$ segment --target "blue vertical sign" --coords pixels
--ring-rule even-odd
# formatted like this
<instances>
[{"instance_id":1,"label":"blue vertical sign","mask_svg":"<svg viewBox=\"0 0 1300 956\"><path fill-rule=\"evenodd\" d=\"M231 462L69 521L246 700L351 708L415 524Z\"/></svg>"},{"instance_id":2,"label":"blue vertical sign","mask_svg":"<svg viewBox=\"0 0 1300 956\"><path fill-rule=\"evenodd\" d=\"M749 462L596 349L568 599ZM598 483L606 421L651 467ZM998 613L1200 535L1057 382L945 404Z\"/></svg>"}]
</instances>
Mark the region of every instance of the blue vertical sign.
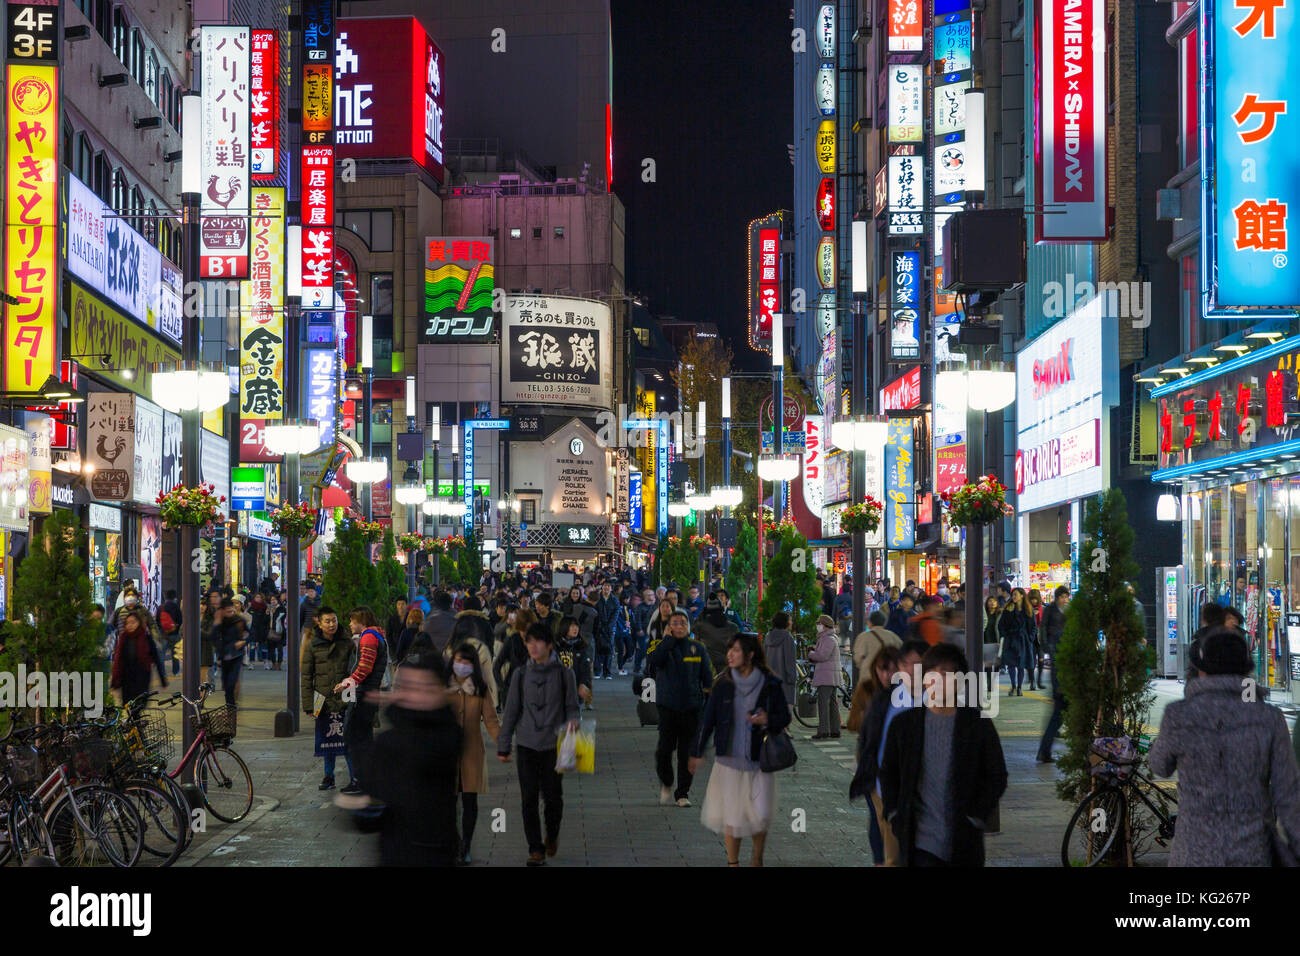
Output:
<instances>
[{"instance_id":1,"label":"blue vertical sign","mask_svg":"<svg viewBox=\"0 0 1300 956\"><path fill-rule=\"evenodd\" d=\"M919 357L921 328L920 313L920 282L921 260L920 253L916 251L896 251L891 254L891 313L890 356L894 359L913 359Z\"/></svg>"},{"instance_id":2,"label":"blue vertical sign","mask_svg":"<svg viewBox=\"0 0 1300 956\"><path fill-rule=\"evenodd\" d=\"M629 526L632 533L642 533L643 510L642 497L643 491L642 474L638 469L629 473Z\"/></svg>"},{"instance_id":3,"label":"blue vertical sign","mask_svg":"<svg viewBox=\"0 0 1300 956\"><path fill-rule=\"evenodd\" d=\"M462 494L466 510L463 520L466 536L472 530L473 520L473 487L474 469L473 465L474 437L475 428L472 422L466 422L463 431L463 461Z\"/></svg>"},{"instance_id":4,"label":"blue vertical sign","mask_svg":"<svg viewBox=\"0 0 1300 956\"><path fill-rule=\"evenodd\" d=\"M668 451L668 421L660 418L658 425L656 484L658 498L656 518L658 536L661 542L666 540L668 532L668 492L669 474Z\"/></svg>"},{"instance_id":5,"label":"blue vertical sign","mask_svg":"<svg viewBox=\"0 0 1300 956\"><path fill-rule=\"evenodd\" d=\"M914 426L911 419L890 419L888 429L888 440L885 450L885 469L886 493L885 528L888 548L892 550L909 550L914 546L915 506Z\"/></svg>"},{"instance_id":6,"label":"blue vertical sign","mask_svg":"<svg viewBox=\"0 0 1300 956\"><path fill-rule=\"evenodd\" d=\"M1202 269L1205 316L1250 318L1248 314L1300 308L1300 262L1289 261L1288 236L1292 213L1300 213L1300 74L1289 60L1297 45L1296 4L1264 0L1201 0L1202 225Z\"/></svg>"}]
</instances>

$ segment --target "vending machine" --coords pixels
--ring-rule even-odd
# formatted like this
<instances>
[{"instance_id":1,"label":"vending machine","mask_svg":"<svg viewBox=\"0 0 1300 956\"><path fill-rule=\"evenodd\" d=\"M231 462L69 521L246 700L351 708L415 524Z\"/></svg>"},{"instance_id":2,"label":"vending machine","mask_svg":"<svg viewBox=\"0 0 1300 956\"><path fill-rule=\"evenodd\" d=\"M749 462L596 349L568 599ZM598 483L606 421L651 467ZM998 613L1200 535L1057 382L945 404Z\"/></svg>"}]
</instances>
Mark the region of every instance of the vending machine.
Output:
<instances>
[{"instance_id":1,"label":"vending machine","mask_svg":"<svg viewBox=\"0 0 1300 956\"><path fill-rule=\"evenodd\" d=\"M1177 678L1183 675L1186 636L1180 624L1180 610L1183 606L1185 587L1185 567L1181 566L1157 568L1156 596L1157 600L1157 641L1158 661L1156 669L1158 675L1167 678Z\"/></svg>"}]
</instances>

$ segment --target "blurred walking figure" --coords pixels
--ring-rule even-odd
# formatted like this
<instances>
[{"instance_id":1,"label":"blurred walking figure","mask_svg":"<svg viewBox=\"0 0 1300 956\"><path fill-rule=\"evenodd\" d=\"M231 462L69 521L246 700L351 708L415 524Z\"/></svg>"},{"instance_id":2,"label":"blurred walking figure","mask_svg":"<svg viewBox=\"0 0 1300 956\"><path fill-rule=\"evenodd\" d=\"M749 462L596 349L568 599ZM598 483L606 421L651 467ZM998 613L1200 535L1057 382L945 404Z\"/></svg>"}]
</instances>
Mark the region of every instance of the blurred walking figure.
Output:
<instances>
[{"instance_id":1,"label":"blurred walking figure","mask_svg":"<svg viewBox=\"0 0 1300 956\"><path fill-rule=\"evenodd\" d=\"M762 648L754 634L735 634L729 641L726 656L728 669L718 676L708 697L697 738L693 744L688 767L691 774L696 772L711 739L715 740L715 757L700 817L707 828L723 836L730 866L738 866L742 838L752 838L752 866L762 866L767 834L775 806L775 774L761 771L759 757L765 735L781 733L792 721L779 678L767 668Z\"/></svg>"},{"instance_id":2,"label":"blurred walking figure","mask_svg":"<svg viewBox=\"0 0 1300 956\"><path fill-rule=\"evenodd\" d=\"M839 705L839 692L842 681L842 673L839 642L834 621L829 615L822 614L818 621L817 642L807 658L815 665L812 682L816 691L818 708L818 729L812 740L837 739L841 736Z\"/></svg>"},{"instance_id":3,"label":"blurred walking figure","mask_svg":"<svg viewBox=\"0 0 1300 956\"><path fill-rule=\"evenodd\" d=\"M445 663L439 653L429 652L407 659L396 676L392 703L385 712L392 729L380 733L361 760L368 795L383 806L377 815L360 817L381 830L380 861L383 866L453 866L458 845L456 826L456 783L460 764L462 732L448 703Z\"/></svg>"},{"instance_id":4,"label":"blurred walking figure","mask_svg":"<svg viewBox=\"0 0 1300 956\"><path fill-rule=\"evenodd\" d=\"M886 628L887 616L882 610L871 611L868 621L870 627L856 636L852 649L856 684L872 681L874 677L870 665L883 647L900 647L902 642L901 637Z\"/></svg>"},{"instance_id":5,"label":"blurred walking figure","mask_svg":"<svg viewBox=\"0 0 1300 956\"><path fill-rule=\"evenodd\" d=\"M1226 626L1203 636L1193 648L1191 663L1198 676L1185 684L1185 698L1166 706L1160 728L1147 756L1151 770L1162 777L1178 773L1179 812L1169 866L1269 866L1274 856L1279 824L1292 850L1300 849L1300 777L1283 713L1257 696L1244 693L1245 679L1255 673L1255 663L1246 640Z\"/></svg>"},{"instance_id":6,"label":"blurred walking figure","mask_svg":"<svg viewBox=\"0 0 1300 956\"><path fill-rule=\"evenodd\" d=\"M924 673L923 707L914 707L894 719L886 740L880 776L885 814L898 841L903 866L984 866L984 828L1007 784L1007 772L994 722L983 718L977 702L959 707L952 675L964 675L969 669L963 652L950 644L932 646L921 659Z\"/></svg>"},{"instance_id":7,"label":"blurred walking figure","mask_svg":"<svg viewBox=\"0 0 1300 956\"><path fill-rule=\"evenodd\" d=\"M791 624L790 614L780 611L773 615L772 626L763 640L764 657L769 668L781 681L787 704L792 708L796 706L796 682L797 678L796 663L797 652L793 636L789 629Z\"/></svg>"},{"instance_id":8,"label":"blurred walking figure","mask_svg":"<svg viewBox=\"0 0 1300 956\"><path fill-rule=\"evenodd\" d=\"M857 753L857 769L850 787L850 800L865 797L872 801L872 807L869 811L869 838L875 865L897 865L897 843L890 828L886 826L876 809L879 767L878 756L893 688L893 676L898 671L901 655L897 646L885 645L880 648L863 669L864 678L859 688L867 693L869 701L859 734ZM886 853L886 836L892 852Z\"/></svg>"},{"instance_id":9,"label":"blurred walking figure","mask_svg":"<svg viewBox=\"0 0 1300 956\"><path fill-rule=\"evenodd\" d=\"M512 678L497 746L499 760L508 763L516 734L518 738L518 775L521 793L523 823L529 851L527 866L541 866L556 853L563 811L562 778L556 769L558 732L562 727L576 733L580 714L576 683L572 671L561 664L554 650L554 636L545 623L535 622L528 629L526 643L529 659L525 668ZM545 798L545 840L539 813L539 799Z\"/></svg>"},{"instance_id":10,"label":"blurred walking figure","mask_svg":"<svg viewBox=\"0 0 1300 956\"><path fill-rule=\"evenodd\" d=\"M134 609L123 610L112 662L110 689L120 690L122 703L128 703L149 690L152 670L156 669L163 687L167 687L167 677L160 653L151 636L142 614Z\"/></svg>"},{"instance_id":11,"label":"blurred walking figure","mask_svg":"<svg viewBox=\"0 0 1300 956\"><path fill-rule=\"evenodd\" d=\"M499 736L500 726L475 648L464 644L454 652L451 667L453 672L449 684L450 706L463 732L458 779L458 789L461 795L461 834L456 859L457 865L469 865L470 849L478 814L478 795L488 791L485 751L480 727L485 728L495 744Z\"/></svg>"}]
</instances>

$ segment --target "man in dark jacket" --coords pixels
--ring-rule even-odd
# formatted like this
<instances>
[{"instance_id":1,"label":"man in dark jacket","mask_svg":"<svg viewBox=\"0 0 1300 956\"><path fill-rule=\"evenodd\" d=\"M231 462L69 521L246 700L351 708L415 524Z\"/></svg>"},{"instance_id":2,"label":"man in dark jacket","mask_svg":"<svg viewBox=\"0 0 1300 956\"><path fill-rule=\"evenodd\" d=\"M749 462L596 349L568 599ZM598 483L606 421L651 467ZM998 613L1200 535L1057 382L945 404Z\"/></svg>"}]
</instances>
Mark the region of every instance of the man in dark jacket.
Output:
<instances>
[{"instance_id":1,"label":"man in dark jacket","mask_svg":"<svg viewBox=\"0 0 1300 956\"><path fill-rule=\"evenodd\" d=\"M703 612L695 623L694 634L707 649L712 670L715 675L722 673L726 668L726 652L729 641L739 630L727 617L720 601L716 597L710 599L706 604Z\"/></svg>"},{"instance_id":2,"label":"man in dark jacket","mask_svg":"<svg viewBox=\"0 0 1300 956\"><path fill-rule=\"evenodd\" d=\"M693 778L688 768L690 753L698 728L700 713L705 694L712 686L713 674L706 647L690 637L690 621L686 611L678 610L671 615L664 638L652 644L647 655L648 668L654 681L652 699L657 705L659 717L659 737L656 752L656 767L661 783L660 803L665 805L675 800L678 807L691 807L688 795ZM674 791L673 762L674 751L677 756L677 779Z\"/></svg>"},{"instance_id":3,"label":"man in dark jacket","mask_svg":"<svg viewBox=\"0 0 1300 956\"><path fill-rule=\"evenodd\" d=\"M418 653L427 649L435 650L440 654L444 653L450 641L456 617L452 609L452 597L449 592L440 589L433 594L433 607L423 623L420 636L413 640L411 650L407 653Z\"/></svg>"},{"instance_id":4,"label":"man in dark jacket","mask_svg":"<svg viewBox=\"0 0 1300 956\"><path fill-rule=\"evenodd\" d=\"M320 604L313 585L307 580L302 580L299 585L299 604L300 628L304 629L315 619L316 611Z\"/></svg>"},{"instance_id":5,"label":"man in dark jacket","mask_svg":"<svg viewBox=\"0 0 1300 956\"><path fill-rule=\"evenodd\" d=\"M446 674L441 655L429 653L407 657L394 686L395 703L385 712L392 728L378 735L363 762L368 794L384 805L379 821L381 837L380 860L383 866L452 866L458 849L456 794L461 752L462 731L447 701Z\"/></svg>"},{"instance_id":6,"label":"man in dark jacket","mask_svg":"<svg viewBox=\"0 0 1300 956\"><path fill-rule=\"evenodd\" d=\"M384 634L391 646L395 648L398 640L405 625L406 616L408 611L408 604L405 598L398 598L395 602L394 611L387 620Z\"/></svg>"},{"instance_id":7,"label":"man in dark jacket","mask_svg":"<svg viewBox=\"0 0 1300 956\"><path fill-rule=\"evenodd\" d=\"M978 706L957 706L955 681L969 677L977 683L967 688L967 699L976 695L979 674L970 675L964 655L956 646L942 643L930 648L921 661L925 677L924 704L897 716L887 734L880 778L885 815L898 839L902 866L984 866L984 828L1007 784L1007 772L994 722L983 718Z\"/></svg>"},{"instance_id":8,"label":"man in dark jacket","mask_svg":"<svg viewBox=\"0 0 1300 956\"><path fill-rule=\"evenodd\" d=\"M605 646L613 648L614 640L613 632L616 618L620 611L620 605L619 598L614 595L612 584L607 580L601 587L600 597L595 601L595 610L596 614L595 627L597 654L601 653L602 642Z\"/></svg>"},{"instance_id":9,"label":"man in dark jacket","mask_svg":"<svg viewBox=\"0 0 1300 956\"><path fill-rule=\"evenodd\" d=\"M908 635L912 616L913 600L911 596L905 593L900 596L898 603L889 613L889 618L886 628L901 637Z\"/></svg>"}]
</instances>

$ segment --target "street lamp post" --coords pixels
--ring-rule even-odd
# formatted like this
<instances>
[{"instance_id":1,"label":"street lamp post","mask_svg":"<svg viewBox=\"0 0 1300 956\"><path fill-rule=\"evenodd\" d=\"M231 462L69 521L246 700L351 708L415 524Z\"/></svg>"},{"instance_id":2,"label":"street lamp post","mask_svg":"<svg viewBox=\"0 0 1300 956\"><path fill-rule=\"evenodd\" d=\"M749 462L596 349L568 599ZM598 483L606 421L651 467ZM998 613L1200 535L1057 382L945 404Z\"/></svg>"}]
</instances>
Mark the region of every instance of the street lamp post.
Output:
<instances>
[{"instance_id":1,"label":"street lamp post","mask_svg":"<svg viewBox=\"0 0 1300 956\"><path fill-rule=\"evenodd\" d=\"M853 502L862 502L866 493L866 450L882 448L888 439L888 418L881 416L871 416L859 415L852 418L838 420L833 423L831 431L832 444L849 452L851 456L851 466L858 477L851 495ZM851 534L854 563L854 599L853 626L855 635L865 629L863 614L865 602L865 584L859 589L858 579L865 574L865 532L858 531ZM854 457L854 451L863 453Z\"/></svg>"}]
</instances>

